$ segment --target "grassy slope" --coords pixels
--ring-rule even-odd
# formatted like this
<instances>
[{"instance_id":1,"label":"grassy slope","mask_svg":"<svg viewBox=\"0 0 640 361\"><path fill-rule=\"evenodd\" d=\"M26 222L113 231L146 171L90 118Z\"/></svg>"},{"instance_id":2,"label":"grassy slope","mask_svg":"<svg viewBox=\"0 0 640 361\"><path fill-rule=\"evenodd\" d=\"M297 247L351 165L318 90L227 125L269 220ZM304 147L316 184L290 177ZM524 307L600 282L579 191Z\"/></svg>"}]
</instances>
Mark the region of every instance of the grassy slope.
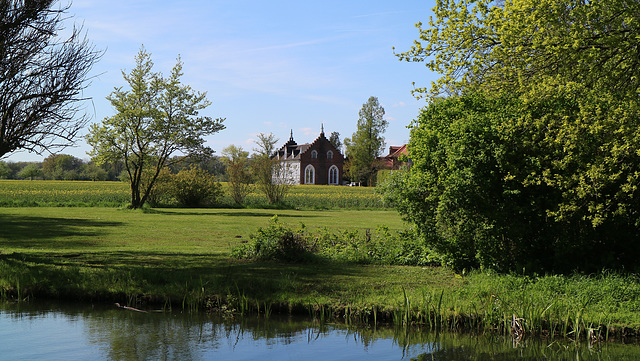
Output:
<instances>
[{"instance_id":1,"label":"grassy slope","mask_svg":"<svg viewBox=\"0 0 640 361\"><path fill-rule=\"evenodd\" d=\"M528 328L545 327L554 329L558 333L567 332L566 325L578 326L584 330L598 325L623 326L638 329L640 324L640 282L633 276L602 275L591 277L548 276L544 277L500 276L477 273L462 277L440 267L370 266L334 263L301 265L236 261L227 256L232 246L245 240L258 226L266 226L271 215L278 214L281 221L295 227L301 222L311 229L327 226L333 229L368 228L385 225L392 229L401 229L404 225L394 211L309 211L242 209L156 210L148 213L107 208L0 208L0 291L5 298L45 297L78 298L142 305L149 302L200 307L208 300L223 298L237 309L266 304L316 308L323 306L347 312L354 310L370 316L373 306L398 319L406 316L407 304L411 313L408 317L426 322L428 314L434 313L459 320L458 328L491 327L501 324L507 329L513 314L524 318ZM469 314L483 316L487 323L480 325Z\"/></svg>"}]
</instances>

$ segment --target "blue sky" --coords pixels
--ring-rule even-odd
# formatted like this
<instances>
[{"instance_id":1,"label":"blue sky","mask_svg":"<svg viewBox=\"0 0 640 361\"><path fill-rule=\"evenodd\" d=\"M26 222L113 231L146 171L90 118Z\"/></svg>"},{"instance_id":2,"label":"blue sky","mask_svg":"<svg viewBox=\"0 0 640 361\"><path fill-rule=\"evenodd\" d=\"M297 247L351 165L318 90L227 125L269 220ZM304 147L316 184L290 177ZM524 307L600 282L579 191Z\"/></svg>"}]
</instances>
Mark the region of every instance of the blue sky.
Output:
<instances>
[{"instance_id":1,"label":"blue sky","mask_svg":"<svg viewBox=\"0 0 640 361\"><path fill-rule=\"evenodd\" d=\"M203 114L225 118L226 129L207 138L207 144L218 153L230 143L251 151L256 133L273 133L284 144L292 130L298 144L314 141L323 123L326 135L338 131L342 138L351 136L356 129L359 110L370 96L376 96L385 109L389 126L385 134L387 146L405 144L410 136L407 127L426 103L411 96L412 82L423 87L436 77L421 64L401 62L394 56L393 47L398 51L407 51L418 34L415 23L428 21L434 1L400 0L395 1L327 0L323 1L187 0L176 1L152 0L75 0L69 12L73 22L83 25L88 37L97 48L106 51L103 57L94 67L92 84L84 93L94 101L87 108L95 123L115 113L106 98L115 87L126 86L120 70L127 72L134 66L134 58L142 45L152 56L156 70L168 75L179 54L184 64L183 82L198 91L206 91L212 104ZM81 139L77 146L58 151L88 160L89 147ZM36 161L44 157L19 151L4 160L13 161Z\"/></svg>"}]
</instances>

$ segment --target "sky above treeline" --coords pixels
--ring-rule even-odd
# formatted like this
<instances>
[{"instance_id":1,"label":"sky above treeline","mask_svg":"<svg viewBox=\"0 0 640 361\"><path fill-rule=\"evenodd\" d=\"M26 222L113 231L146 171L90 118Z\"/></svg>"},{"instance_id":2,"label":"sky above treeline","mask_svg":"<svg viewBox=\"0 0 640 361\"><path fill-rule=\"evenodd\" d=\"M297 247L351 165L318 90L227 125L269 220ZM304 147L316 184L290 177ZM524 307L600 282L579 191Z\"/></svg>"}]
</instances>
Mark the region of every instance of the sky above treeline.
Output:
<instances>
[{"instance_id":1,"label":"sky above treeline","mask_svg":"<svg viewBox=\"0 0 640 361\"><path fill-rule=\"evenodd\" d=\"M98 123L115 112L106 98L117 86L127 88L121 71L129 72L135 65L134 58L142 46L150 53L155 64L154 70L168 75L179 55L184 63L182 81L197 91L206 92L212 105L201 113L216 118L225 118L225 130L206 138L207 144L219 154L224 147L233 144L251 152L257 133L272 133L284 144L292 131L298 144L314 141L323 125L327 136L336 130L343 139L355 133L359 110L370 96L376 96L385 110L389 126L384 135L387 146L406 144L409 139L408 126L426 102L412 97L413 81L418 86L427 86L435 77L423 64L402 62L393 53L407 51L419 34L415 24L428 22L435 1L401 0L326 0L322 1L192 0L74 0L70 8L68 26L82 25L88 38L104 55L91 71L93 78L84 95L93 99L85 106L93 121ZM87 160L90 147L83 141L84 129L76 146L57 151ZM47 156L24 152L15 152L4 161L40 161Z\"/></svg>"}]
</instances>

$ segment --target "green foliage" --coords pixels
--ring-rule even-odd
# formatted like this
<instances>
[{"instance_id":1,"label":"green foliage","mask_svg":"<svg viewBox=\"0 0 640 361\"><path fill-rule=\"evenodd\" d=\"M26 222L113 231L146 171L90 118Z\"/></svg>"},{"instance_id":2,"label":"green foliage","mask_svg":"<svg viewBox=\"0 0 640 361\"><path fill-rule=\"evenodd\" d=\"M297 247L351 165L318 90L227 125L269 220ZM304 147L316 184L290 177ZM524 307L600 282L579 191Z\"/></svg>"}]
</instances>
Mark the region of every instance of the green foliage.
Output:
<instances>
[{"instance_id":1,"label":"green foliage","mask_svg":"<svg viewBox=\"0 0 640 361\"><path fill-rule=\"evenodd\" d=\"M105 170L93 163L85 164L81 169L80 177L87 180L96 181L104 181L108 179L109 174Z\"/></svg>"},{"instance_id":2,"label":"green foliage","mask_svg":"<svg viewBox=\"0 0 640 361\"><path fill-rule=\"evenodd\" d=\"M223 149L222 153L224 162L226 166L230 194L235 204L242 204L251 189L250 186L251 176L248 169L248 157L249 153L243 150L242 147L237 147L233 145L230 145Z\"/></svg>"},{"instance_id":3,"label":"green foliage","mask_svg":"<svg viewBox=\"0 0 640 361\"><path fill-rule=\"evenodd\" d=\"M341 262L365 264L423 266L440 264L440 257L425 246L424 242L419 238L413 230L405 230L393 232L384 226L378 226L373 232L368 229L363 231L353 230L345 230L335 233L325 228L314 238L318 240L317 246L321 255L329 259Z\"/></svg>"},{"instance_id":4,"label":"green foliage","mask_svg":"<svg viewBox=\"0 0 640 361\"><path fill-rule=\"evenodd\" d=\"M407 219L414 223L425 240L448 258L448 262L457 269L481 266L498 270L591 271L603 268L634 269L640 252L634 243L640 233L640 211L637 186L640 175L640 107L637 92L640 82L636 74L639 68L637 38L640 34L638 17L624 15L639 12L640 6L637 2L612 1L584 2L523 0L505 2L504 7L492 6L491 0L459 1L438 1L429 28L420 30L420 38L408 52L399 55L404 61L426 61L428 68L443 74L431 88L430 104L412 125L410 155L414 165L409 174L396 176L387 187L389 202L395 205ZM446 99L438 98L442 93L454 96Z\"/></svg>"},{"instance_id":5,"label":"green foliage","mask_svg":"<svg viewBox=\"0 0 640 361\"><path fill-rule=\"evenodd\" d=\"M256 153L252 160L252 171L259 189L262 191L267 198L269 203L273 205L283 203L291 186L285 179L283 175L287 170L284 164L276 158L271 158L276 149L275 146L278 140L272 133L267 134L259 133L257 137L256 143L259 147L254 149Z\"/></svg>"},{"instance_id":6,"label":"green foliage","mask_svg":"<svg viewBox=\"0 0 640 361\"><path fill-rule=\"evenodd\" d=\"M340 134L339 132L333 131L328 139L329 141L337 150L342 151L342 142L340 139Z\"/></svg>"},{"instance_id":7,"label":"green foliage","mask_svg":"<svg viewBox=\"0 0 640 361\"><path fill-rule=\"evenodd\" d=\"M481 266L498 270L526 270L566 271L577 269L592 271L602 268L633 268L639 255L635 246L640 222L636 178L640 172L640 151L635 140L640 136L637 103L596 97L577 104L569 89L559 89L556 94L541 95L537 100L523 101L516 96L487 97L479 94L436 101L423 111L411 130L410 156L414 163L409 173L396 175L386 184L387 200L415 225L427 242L447 257L450 264L457 269Z\"/></svg>"},{"instance_id":8,"label":"green foliage","mask_svg":"<svg viewBox=\"0 0 640 361\"><path fill-rule=\"evenodd\" d=\"M399 170L381 169L383 170L378 170L376 176L376 187L380 187L383 184L389 182L390 179L395 172L401 172L405 170Z\"/></svg>"},{"instance_id":9,"label":"green foliage","mask_svg":"<svg viewBox=\"0 0 640 361\"><path fill-rule=\"evenodd\" d=\"M19 178L32 180L35 178L41 177L42 175L42 171L41 167L37 164L33 163L29 163L31 164L28 164L17 174Z\"/></svg>"},{"instance_id":10,"label":"green foliage","mask_svg":"<svg viewBox=\"0 0 640 361\"><path fill-rule=\"evenodd\" d=\"M170 192L175 198L181 206L192 207L198 207L208 205L214 205L219 203L223 193L220 183L215 181L214 177L207 172L194 166L187 170L183 170L171 177L170 184Z\"/></svg>"},{"instance_id":11,"label":"green foliage","mask_svg":"<svg viewBox=\"0 0 640 361\"><path fill-rule=\"evenodd\" d=\"M173 196L174 188L173 180L175 175L171 173L170 169L167 167L163 167L160 171L155 179L153 185L148 193L147 202L151 207L175 206L177 202L176 198ZM142 185L144 189L153 176L154 172L152 169L146 169L142 175ZM125 178L122 180L129 183L131 182L127 179L128 173L124 172L121 176Z\"/></svg>"},{"instance_id":12,"label":"green foliage","mask_svg":"<svg viewBox=\"0 0 640 361\"><path fill-rule=\"evenodd\" d=\"M351 181L365 183L369 185L373 185L377 166L376 159L381 153L384 147L384 138L382 135L388 126L388 122L384 118L385 110L379 103L377 97L372 96L368 100L362 107L359 113L359 119L357 123L357 131L353 134L351 138L345 138L346 155L348 158L348 164L346 168L349 174Z\"/></svg>"},{"instance_id":13,"label":"green foliage","mask_svg":"<svg viewBox=\"0 0 640 361\"><path fill-rule=\"evenodd\" d=\"M42 171L45 178L56 180L74 180L79 178L79 172L82 166L82 160L66 154L52 154L42 161Z\"/></svg>"},{"instance_id":14,"label":"green foliage","mask_svg":"<svg viewBox=\"0 0 640 361\"><path fill-rule=\"evenodd\" d=\"M424 62L429 69L443 75L431 86L431 95L470 93L476 91L521 92L534 88L549 88L559 84L578 82L591 89L600 89L636 97L640 81L638 75L640 50L637 46L637 39L640 34L640 17L632 15L640 12L640 3L633 1L606 0L600 1L538 1L534 0L504 1L504 6L494 6L494 0L437 0L427 28L419 22L420 35L410 50L398 55L401 60ZM428 88L417 88L417 94L428 93Z\"/></svg>"},{"instance_id":15,"label":"green foliage","mask_svg":"<svg viewBox=\"0 0 640 361\"><path fill-rule=\"evenodd\" d=\"M299 262L310 259L313 248L307 236L305 237L302 230L295 231L290 228L285 226L278 222L278 216L276 215L269 220L269 226L265 228L261 227L254 234L250 235L251 241L248 243L242 244L232 250L232 256L236 258L256 260L274 260L288 262Z\"/></svg>"},{"instance_id":16,"label":"green foliage","mask_svg":"<svg viewBox=\"0 0 640 361\"><path fill-rule=\"evenodd\" d=\"M116 115L107 118L101 123L93 124L86 139L93 148L90 154L98 164L122 161L131 185L131 208L141 208L148 198L154 183L162 168L171 164L171 154L180 151L192 157L206 155L213 152L205 146L203 137L224 129L223 119L213 119L207 116L200 116L199 112L210 105L205 93L196 92L181 83L182 71L182 63L179 58L168 79L163 78L160 74L152 72L153 63L150 55L142 48L136 57L136 67L128 74L122 74L131 89L126 91L118 87L108 98L116 110ZM150 168L151 176L146 182L142 179Z\"/></svg>"},{"instance_id":17,"label":"green foliage","mask_svg":"<svg viewBox=\"0 0 640 361\"><path fill-rule=\"evenodd\" d=\"M274 216L270 221L269 228L259 228L257 232L251 236L252 240L233 249L232 254L234 258L257 260L276 260L290 262L317 262L322 258L338 262L362 264L403 265L427 265L439 264L440 260L436 254L430 251L413 231L407 230L392 232L385 226L380 226L372 233L368 228L362 232L355 229L337 231L324 227L316 233L309 232L303 224L297 231L278 223L278 217Z\"/></svg>"},{"instance_id":18,"label":"green foliage","mask_svg":"<svg viewBox=\"0 0 640 361\"><path fill-rule=\"evenodd\" d=\"M6 162L2 161L0 161L0 179L4 179L9 178L12 174L13 173L11 169L7 164Z\"/></svg>"}]
</instances>

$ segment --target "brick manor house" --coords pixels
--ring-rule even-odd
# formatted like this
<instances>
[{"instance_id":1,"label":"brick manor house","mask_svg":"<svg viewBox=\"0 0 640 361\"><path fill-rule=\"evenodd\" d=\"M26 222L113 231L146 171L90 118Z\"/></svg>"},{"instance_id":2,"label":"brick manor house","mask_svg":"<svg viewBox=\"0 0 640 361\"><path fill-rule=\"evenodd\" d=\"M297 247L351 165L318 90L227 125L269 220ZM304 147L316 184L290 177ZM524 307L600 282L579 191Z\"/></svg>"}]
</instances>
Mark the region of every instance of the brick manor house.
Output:
<instances>
[{"instance_id":1,"label":"brick manor house","mask_svg":"<svg viewBox=\"0 0 640 361\"><path fill-rule=\"evenodd\" d=\"M295 184L340 185L342 181L343 171L344 157L339 150L335 148L325 136L323 126L320 135L311 143L299 145L293 140L293 130L289 139L272 157L280 160L282 168L279 174L273 174L274 181L280 183Z\"/></svg>"}]
</instances>

